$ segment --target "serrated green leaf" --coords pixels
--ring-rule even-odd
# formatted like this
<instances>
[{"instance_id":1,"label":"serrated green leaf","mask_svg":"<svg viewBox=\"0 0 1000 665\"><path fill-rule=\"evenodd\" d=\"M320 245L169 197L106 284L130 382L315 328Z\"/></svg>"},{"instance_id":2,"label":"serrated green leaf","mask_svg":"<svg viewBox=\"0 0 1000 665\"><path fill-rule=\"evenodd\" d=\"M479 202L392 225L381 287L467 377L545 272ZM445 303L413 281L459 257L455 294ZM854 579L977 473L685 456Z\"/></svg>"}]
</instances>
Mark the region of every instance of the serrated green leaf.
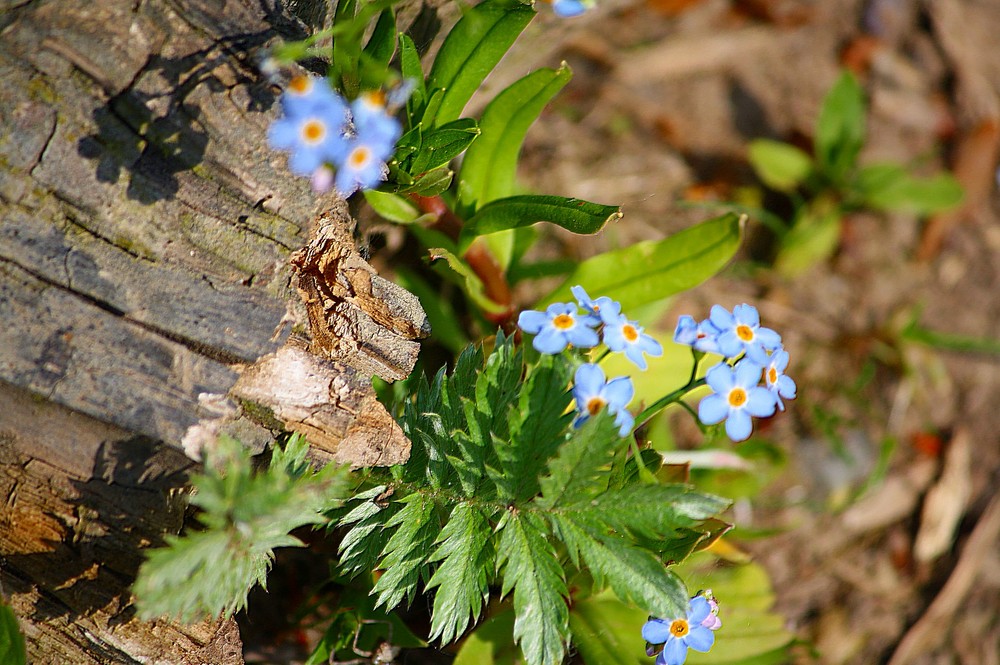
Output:
<instances>
[{"instance_id":1,"label":"serrated green leaf","mask_svg":"<svg viewBox=\"0 0 1000 665\"><path fill-rule=\"evenodd\" d=\"M518 157L528 130L554 95L566 85L572 76L569 69L565 64L557 70L547 68L536 70L511 85L496 96L485 109L479 124L482 135L467 152L463 161L459 185L459 210L468 219L480 208L491 201L514 195L514 191Z\"/></svg>"},{"instance_id":2,"label":"serrated green leaf","mask_svg":"<svg viewBox=\"0 0 1000 665\"><path fill-rule=\"evenodd\" d=\"M407 224L416 221L421 215L419 209L410 201L401 195L369 189L363 192L365 199L374 211L381 217L389 221L401 224Z\"/></svg>"},{"instance_id":3,"label":"serrated green leaf","mask_svg":"<svg viewBox=\"0 0 1000 665\"><path fill-rule=\"evenodd\" d=\"M734 255L741 242L744 217L729 213L676 233L662 240L640 242L625 248L604 253L580 263L563 284L540 303L543 307L554 302L573 300L570 286L581 284L592 296L611 295L620 302L624 312L659 301L674 294L694 287L718 272Z\"/></svg>"},{"instance_id":4,"label":"serrated green leaf","mask_svg":"<svg viewBox=\"0 0 1000 665\"><path fill-rule=\"evenodd\" d=\"M479 277L468 265L454 254L443 248L434 248L429 251L430 258L435 266L442 266L446 268L437 268L438 272L461 287L469 299L485 312L497 314L504 312L506 308L490 299L485 292L485 286ZM440 263L443 258L444 264Z\"/></svg>"},{"instance_id":5,"label":"serrated green leaf","mask_svg":"<svg viewBox=\"0 0 1000 665\"><path fill-rule=\"evenodd\" d=\"M26 650L24 638L20 631L18 620L11 607L7 605L0 598L0 662L11 665L26 665Z\"/></svg>"},{"instance_id":6,"label":"serrated green leaf","mask_svg":"<svg viewBox=\"0 0 1000 665\"><path fill-rule=\"evenodd\" d=\"M452 511L436 542L440 545L430 558L430 562L441 562L428 583L427 590L435 588L430 639L439 639L445 644L453 641L463 633L471 622L476 622L489 595L489 574L495 567L495 554L491 543L492 528L487 518L480 509L466 503L460 503Z\"/></svg>"},{"instance_id":7,"label":"serrated green leaf","mask_svg":"<svg viewBox=\"0 0 1000 665\"><path fill-rule=\"evenodd\" d=\"M593 234L598 232L608 223L620 219L622 215L620 207L597 204L577 199L543 195L519 195L494 200L480 207L472 218L467 221L462 230L463 242L467 245L477 236L526 227L539 222L549 222L574 233L583 234Z\"/></svg>"},{"instance_id":8,"label":"serrated green leaf","mask_svg":"<svg viewBox=\"0 0 1000 665\"><path fill-rule=\"evenodd\" d=\"M497 482L501 500L519 502L535 496L540 489L538 472L566 441L564 432L575 415L567 410L572 400L568 387L571 376L571 368L563 356L548 356L541 359L522 386L513 385L507 394L511 400L517 399L517 408L510 413L509 437L494 447L500 463L501 475Z\"/></svg>"},{"instance_id":9,"label":"serrated green leaf","mask_svg":"<svg viewBox=\"0 0 1000 665\"><path fill-rule=\"evenodd\" d=\"M411 172L415 174L419 174L450 163L450 161L466 150L481 134L475 119L460 119L428 131L424 136L421 149L415 156L412 163Z\"/></svg>"},{"instance_id":10,"label":"serrated green leaf","mask_svg":"<svg viewBox=\"0 0 1000 665\"><path fill-rule=\"evenodd\" d=\"M960 204L964 194L962 187L951 174L943 173L927 178L915 178L900 166L893 164L875 164L860 169L857 176L856 187L864 204L876 209L890 211L903 211L924 215L951 209Z\"/></svg>"},{"instance_id":11,"label":"serrated green leaf","mask_svg":"<svg viewBox=\"0 0 1000 665\"><path fill-rule=\"evenodd\" d=\"M536 13L531 7L515 0L487 0L467 11L449 33L436 57L428 78L428 88L445 90L440 107L430 118L426 113L423 119L425 123L441 125L458 118L468 101Z\"/></svg>"},{"instance_id":12,"label":"serrated green leaf","mask_svg":"<svg viewBox=\"0 0 1000 665\"><path fill-rule=\"evenodd\" d=\"M560 512L548 514L549 519L564 542L573 550L573 559L583 559L594 578L596 586L603 587L605 579L618 597L648 609L653 614L663 617L684 617L689 596L684 585L676 575L665 568L658 558L649 551L632 545L619 534L607 533L607 525L595 520L579 519L579 515Z\"/></svg>"},{"instance_id":13,"label":"serrated green leaf","mask_svg":"<svg viewBox=\"0 0 1000 665\"><path fill-rule=\"evenodd\" d=\"M570 512L586 515L588 519L596 519L619 531L627 531L653 538L665 538L678 529L694 527L697 523L715 516L729 506L731 502L723 498L693 491L688 486L674 484L670 485L631 485L618 490L611 490L587 501L571 505L566 509Z\"/></svg>"},{"instance_id":14,"label":"serrated green leaf","mask_svg":"<svg viewBox=\"0 0 1000 665\"><path fill-rule=\"evenodd\" d=\"M807 177L813 169L813 160L809 155L795 146L786 143L765 139L757 139L748 144L748 154L751 165L763 183L774 190L785 192L793 192Z\"/></svg>"},{"instance_id":15,"label":"serrated green leaf","mask_svg":"<svg viewBox=\"0 0 1000 665\"><path fill-rule=\"evenodd\" d=\"M558 453L548 462L548 473L539 480L542 496L533 502L545 509L559 508L588 500L596 496L606 488L613 454L616 449L628 445L628 439L619 437L613 418L605 411L590 419L565 443L560 447Z\"/></svg>"},{"instance_id":16,"label":"serrated green leaf","mask_svg":"<svg viewBox=\"0 0 1000 665\"><path fill-rule=\"evenodd\" d=\"M338 521L341 526L351 526L339 545L340 568L346 575L353 577L363 572L370 571L376 567L380 554L385 547L391 534L383 525L402 506L397 502L389 502L387 498L380 501L379 497L387 491L387 486L381 485L352 498L358 503Z\"/></svg>"},{"instance_id":17,"label":"serrated green leaf","mask_svg":"<svg viewBox=\"0 0 1000 665\"><path fill-rule=\"evenodd\" d=\"M529 665L557 665L562 662L569 636L567 599L568 592L563 571L552 546L546 536L545 526L540 517L529 513L508 511L497 528L501 531L497 565L504 566L501 596L512 591L515 611L514 640L520 645Z\"/></svg>"},{"instance_id":18,"label":"serrated green leaf","mask_svg":"<svg viewBox=\"0 0 1000 665\"><path fill-rule=\"evenodd\" d=\"M865 139L865 123L866 107L862 89L856 78L850 72L845 70L825 97L816 126L815 149L819 165L824 174L834 183L839 183L855 165Z\"/></svg>"},{"instance_id":19,"label":"serrated green leaf","mask_svg":"<svg viewBox=\"0 0 1000 665\"><path fill-rule=\"evenodd\" d=\"M380 567L385 570L374 586L372 591L377 597L376 607L395 608L406 598L408 602L412 601L427 556L441 527L435 508L433 500L418 494L413 494L403 499L405 505L386 522L384 528L393 532L383 551Z\"/></svg>"}]
</instances>

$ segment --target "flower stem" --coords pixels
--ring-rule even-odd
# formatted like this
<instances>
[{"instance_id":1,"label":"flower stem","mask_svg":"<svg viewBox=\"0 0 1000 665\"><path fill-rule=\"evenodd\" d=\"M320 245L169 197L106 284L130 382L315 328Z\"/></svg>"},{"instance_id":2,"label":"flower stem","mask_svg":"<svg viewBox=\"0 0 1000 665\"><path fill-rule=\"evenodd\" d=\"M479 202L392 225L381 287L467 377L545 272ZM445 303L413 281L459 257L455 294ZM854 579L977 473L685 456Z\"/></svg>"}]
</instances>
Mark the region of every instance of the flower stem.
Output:
<instances>
[{"instance_id":1,"label":"flower stem","mask_svg":"<svg viewBox=\"0 0 1000 665\"><path fill-rule=\"evenodd\" d=\"M639 428L667 406L672 403L678 402L689 392L706 384L706 378L695 379L695 372L693 371L688 383L684 386L664 396L642 411L636 419L636 423L635 428Z\"/></svg>"}]
</instances>

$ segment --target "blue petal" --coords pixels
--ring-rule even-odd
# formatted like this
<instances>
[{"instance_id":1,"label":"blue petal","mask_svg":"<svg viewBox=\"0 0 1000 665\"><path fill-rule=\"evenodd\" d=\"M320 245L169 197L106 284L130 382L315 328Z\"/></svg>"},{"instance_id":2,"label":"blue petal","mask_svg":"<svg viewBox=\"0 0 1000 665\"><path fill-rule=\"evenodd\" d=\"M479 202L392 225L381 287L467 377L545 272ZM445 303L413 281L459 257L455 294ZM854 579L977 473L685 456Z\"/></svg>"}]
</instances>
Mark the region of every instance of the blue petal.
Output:
<instances>
[{"instance_id":1,"label":"blue petal","mask_svg":"<svg viewBox=\"0 0 1000 665\"><path fill-rule=\"evenodd\" d=\"M289 170L296 175L309 176L320 166L324 163L323 157L321 152L315 149L301 147L292 153L288 160Z\"/></svg>"},{"instance_id":2,"label":"blue petal","mask_svg":"<svg viewBox=\"0 0 1000 665\"><path fill-rule=\"evenodd\" d=\"M687 654L687 645L681 640L672 637L666 643L663 651L664 659L666 665L683 665Z\"/></svg>"},{"instance_id":3,"label":"blue petal","mask_svg":"<svg viewBox=\"0 0 1000 665\"><path fill-rule=\"evenodd\" d=\"M689 647L700 652L708 652L714 643L715 635L708 627L701 626L699 621L699 625L692 625L689 634L684 638Z\"/></svg>"},{"instance_id":4,"label":"blue petal","mask_svg":"<svg viewBox=\"0 0 1000 665\"><path fill-rule=\"evenodd\" d=\"M733 316L735 320L752 328L759 326L760 321L759 314L756 308L748 304L742 304L736 306L733 311Z\"/></svg>"},{"instance_id":5,"label":"blue petal","mask_svg":"<svg viewBox=\"0 0 1000 665\"><path fill-rule=\"evenodd\" d=\"M273 148L287 150L292 149L298 142L299 135L297 123L287 118L283 118L273 122L269 127L267 135L269 145Z\"/></svg>"},{"instance_id":6,"label":"blue petal","mask_svg":"<svg viewBox=\"0 0 1000 665\"><path fill-rule=\"evenodd\" d=\"M698 413L699 419L703 424L710 425L717 424L727 417L729 413L729 406L725 399L721 395L713 394L703 398L698 407Z\"/></svg>"},{"instance_id":7,"label":"blue petal","mask_svg":"<svg viewBox=\"0 0 1000 665\"><path fill-rule=\"evenodd\" d=\"M749 414L758 417L768 417L774 414L776 405L773 393L767 389L762 387L756 387L748 390L748 399L744 407Z\"/></svg>"},{"instance_id":8,"label":"blue petal","mask_svg":"<svg viewBox=\"0 0 1000 665\"><path fill-rule=\"evenodd\" d=\"M643 355L641 347L636 344L631 344L625 350L625 356L634 363L635 363L640 370L646 370L648 366L646 361Z\"/></svg>"},{"instance_id":9,"label":"blue petal","mask_svg":"<svg viewBox=\"0 0 1000 665\"><path fill-rule=\"evenodd\" d=\"M602 369L598 365L588 363L580 366L576 371L574 377L575 390L578 388L589 397L600 395L605 386L605 375Z\"/></svg>"},{"instance_id":10,"label":"blue petal","mask_svg":"<svg viewBox=\"0 0 1000 665\"><path fill-rule=\"evenodd\" d=\"M770 363L779 373L784 371L787 367L789 362L789 355L787 351L779 348L773 352L770 358Z\"/></svg>"},{"instance_id":11,"label":"blue petal","mask_svg":"<svg viewBox=\"0 0 1000 665\"><path fill-rule=\"evenodd\" d=\"M748 389L758 385L762 377L763 367L749 359L742 359L736 366L734 372L734 385Z\"/></svg>"},{"instance_id":12,"label":"blue petal","mask_svg":"<svg viewBox=\"0 0 1000 665\"><path fill-rule=\"evenodd\" d=\"M632 429L635 423L635 420L631 413L624 408L617 413L615 424L619 426L619 435L623 438L627 436Z\"/></svg>"},{"instance_id":13,"label":"blue petal","mask_svg":"<svg viewBox=\"0 0 1000 665\"><path fill-rule=\"evenodd\" d=\"M578 0L554 0L552 6L554 11L558 16L565 17L573 17L581 15L587 10L587 6Z\"/></svg>"},{"instance_id":14,"label":"blue petal","mask_svg":"<svg viewBox=\"0 0 1000 665\"><path fill-rule=\"evenodd\" d=\"M659 341L648 335L642 334L636 344L645 353L653 357L660 357L663 353L663 348Z\"/></svg>"},{"instance_id":15,"label":"blue petal","mask_svg":"<svg viewBox=\"0 0 1000 665\"><path fill-rule=\"evenodd\" d=\"M569 314L575 317L576 315L577 306L572 303L553 303L546 308L546 313L551 319L561 314Z\"/></svg>"},{"instance_id":16,"label":"blue petal","mask_svg":"<svg viewBox=\"0 0 1000 665\"><path fill-rule=\"evenodd\" d=\"M711 606L708 601L704 596L697 596L691 599L689 610L687 614L687 621L692 625L701 624L711 611Z\"/></svg>"},{"instance_id":17,"label":"blue petal","mask_svg":"<svg viewBox=\"0 0 1000 665\"><path fill-rule=\"evenodd\" d=\"M728 330L735 326L735 319L731 313L720 305L713 305L710 311L710 315L709 320L714 327L720 331Z\"/></svg>"},{"instance_id":18,"label":"blue petal","mask_svg":"<svg viewBox=\"0 0 1000 665\"><path fill-rule=\"evenodd\" d=\"M675 329L673 339L675 343L686 345L692 345L697 340L698 326L693 317L687 315L683 315L679 317L677 325Z\"/></svg>"},{"instance_id":19,"label":"blue petal","mask_svg":"<svg viewBox=\"0 0 1000 665\"><path fill-rule=\"evenodd\" d=\"M777 391L780 396L787 399L794 399L796 396L796 385L793 379L792 379L786 375L780 375L776 383L777 387Z\"/></svg>"},{"instance_id":20,"label":"blue petal","mask_svg":"<svg viewBox=\"0 0 1000 665\"><path fill-rule=\"evenodd\" d=\"M614 412L625 407L632 400L634 393L634 387L629 377L617 377L606 384L603 390L603 395L608 404L610 411Z\"/></svg>"},{"instance_id":21,"label":"blue petal","mask_svg":"<svg viewBox=\"0 0 1000 665\"><path fill-rule=\"evenodd\" d=\"M543 312L531 310L521 311L518 320L518 327L525 332L532 334L536 334L549 322L549 317Z\"/></svg>"},{"instance_id":22,"label":"blue petal","mask_svg":"<svg viewBox=\"0 0 1000 665\"><path fill-rule=\"evenodd\" d=\"M718 335L716 339L716 343L719 352L726 357L731 358L738 356L743 351L745 346L743 341L739 338L734 329L729 328L725 330Z\"/></svg>"},{"instance_id":23,"label":"blue petal","mask_svg":"<svg viewBox=\"0 0 1000 665\"><path fill-rule=\"evenodd\" d=\"M642 636L644 640L652 644L664 644L671 636L669 623L660 619L651 619L644 624L642 628Z\"/></svg>"},{"instance_id":24,"label":"blue petal","mask_svg":"<svg viewBox=\"0 0 1000 665\"><path fill-rule=\"evenodd\" d=\"M617 326L606 322L606 326L603 331L603 341L608 348L615 352L621 352L626 349L627 343L623 335L620 321Z\"/></svg>"},{"instance_id":25,"label":"blue petal","mask_svg":"<svg viewBox=\"0 0 1000 665\"><path fill-rule=\"evenodd\" d=\"M781 346L781 337L777 332L771 329L760 327L755 332L756 339L761 343L763 347L769 350L775 350Z\"/></svg>"},{"instance_id":26,"label":"blue petal","mask_svg":"<svg viewBox=\"0 0 1000 665\"><path fill-rule=\"evenodd\" d=\"M722 361L708 370L706 374L706 382L712 388L714 392L722 394L728 393L734 386L733 370L725 363Z\"/></svg>"},{"instance_id":27,"label":"blue petal","mask_svg":"<svg viewBox=\"0 0 1000 665\"><path fill-rule=\"evenodd\" d=\"M565 349L567 345L567 340L565 335L551 327L546 327L535 337L532 343L533 347L541 353L546 354L555 354L559 353Z\"/></svg>"},{"instance_id":28,"label":"blue petal","mask_svg":"<svg viewBox=\"0 0 1000 665\"><path fill-rule=\"evenodd\" d=\"M570 289L573 296L577 299L579 306L588 309L592 309L593 305L593 299L591 299L585 290L581 285L575 285Z\"/></svg>"},{"instance_id":29,"label":"blue petal","mask_svg":"<svg viewBox=\"0 0 1000 665\"><path fill-rule=\"evenodd\" d=\"M578 325L564 332L566 339L575 346L579 348L590 348L598 345L600 341L598 334L595 330L584 325Z\"/></svg>"},{"instance_id":30,"label":"blue petal","mask_svg":"<svg viewBox=\"0 0 1000 665\"><path fill-rule=\"evenodd\" d=\"M621 313L621 306L619 302L614 301L610 298L605 296L601 296L594 301L595 308L597 311L601 321L607 324L616 322L620 319L626 319Z\"/></svg>"},{"instance_id":31,"label":"blue petal","mask_svg":"<svg viewBox=\"0 0 1000 665\"><path fill-rule=\"evenodd\" d=\"M732 410L726 422L725 427L727 435L732 441L737 442L742 441L748 438L752 432L752 420L749 414L743 409Z\"/></svg>"}]
</instances>

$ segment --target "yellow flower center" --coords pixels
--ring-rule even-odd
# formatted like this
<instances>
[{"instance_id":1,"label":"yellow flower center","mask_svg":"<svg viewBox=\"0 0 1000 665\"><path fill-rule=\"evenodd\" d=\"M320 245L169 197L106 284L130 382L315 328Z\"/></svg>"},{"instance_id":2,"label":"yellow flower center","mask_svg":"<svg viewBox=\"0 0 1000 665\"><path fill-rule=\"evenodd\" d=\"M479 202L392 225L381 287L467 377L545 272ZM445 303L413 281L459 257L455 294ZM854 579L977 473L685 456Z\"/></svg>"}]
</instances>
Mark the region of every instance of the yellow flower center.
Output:
<instances>
[{"instance_id":1,"label":"yellow flower center","mask_svg":"<svg viewBox=\"0 0 1000 665\"><path fill-rule=\"evenodd\" d=\"M311 119L304 123L301 131L303 140L307 143L312 144L319 143L325 137L326 131L325 125L320 120Z\"/></svg>"},{"instance_id":2,"label":"yellow flower center","mask_svg":"<svg viewBox=\"0 0 1000 665\"><path fill-rule=\"evenodd\" d=\"M603 408L606 404L606 401L599 397L592 397L587 403L586 407L588 412L592 416L596 416Z\"/></svg>"},{"instance_id":3,"label":"yellow flower center","mask_svg":"<svg viewBox=\"0 0 1000 665\"><path fill-rule=\"evenodd\" d=\"M746 391L742 388L734 388L729 392L728 399L731 406L736 407L740 407L746 403L748 397Z\"/></svg>"},{"instance_id":4,"label":"yellow flower center","mask_svg":"<svg viewBox=\"0 0 1000 665\"><path fill-rule=\"evenodd\" d=\"M379 107L385 107L387 100L385 92L381 90L377 90L373 91L369 91L362 94L362 96L367 103Z\"/></svg>"},{"instance_id":5,"label":"yellow flower center","mask_svg":"<svg viewBox=\"0 0 1000 665\"><path fill-rule=\"evenodd\" d=\"M767 374L769 384L773 384L776 383L778 376L777 370L773 367L770 367Z\"/></svg>"},{"instance_id":6,"label":"yellow flower center","mask_svg":"<svg viewBox=\"0 0 1000 665\"><path fill-rule=\"evenodd\" d=\"M689 633L689 625L686 619L675 619L671 624L670 631L673 636L677 638L681 638Z\"/></svg>"},{"instance_id":7,"label":"yellow flower center","mask_svg":"<svg viewBox=\"0 0 1000 665\"><path fill-rule=\"evenodd\" d=\"M638 339L639 335L638 331L631 324L627 324L623 326L622 331L624 338L629 342L634 342Z\"/></svg>"},{"instance_id":8,"label":"yellow flower center","mask_svg":"<svg viewBox=\"0 0 1000 665\"><path fill-rule=\"evenodd\" d=\"M289 84L289 90L294 93L300 95L306 94L312 88L312 82L308 76L298 75L291 80Z\"/></svg>"},{"instance_id":9,"label":"yellow flower center","mask_svg":"<svg viewBox=\"0 0 1000 665\"><path fill-rule=\"evenodd\" d=\"M370 150L365 146L359 146L352 151L349 156L348 159L349 164L354 168L359 168L365 165L370 160Z\"/></svg>"},{"instance_id":10,"label":"yellow flower center","mask_svg":"<svg viewBox=\"0 0 1000 665\"><path fill-rule=\"evenodd\" d=\"M736 327L736 333L744 342L748 342L754 340L754 334L753 329L746 325L742 324Z\"/></svg>"},{"instance_id":11,"label":"yellow flower center","mask_svg":"<svg viewBox=\"0 0 1000 665\"><path fill-rule=\"evenodd\" d=\"M558 314L553 320L554 327L561 330L567 330L573 327L575 322L574 318L567 314Z\"/></svg>"}]
</instances>

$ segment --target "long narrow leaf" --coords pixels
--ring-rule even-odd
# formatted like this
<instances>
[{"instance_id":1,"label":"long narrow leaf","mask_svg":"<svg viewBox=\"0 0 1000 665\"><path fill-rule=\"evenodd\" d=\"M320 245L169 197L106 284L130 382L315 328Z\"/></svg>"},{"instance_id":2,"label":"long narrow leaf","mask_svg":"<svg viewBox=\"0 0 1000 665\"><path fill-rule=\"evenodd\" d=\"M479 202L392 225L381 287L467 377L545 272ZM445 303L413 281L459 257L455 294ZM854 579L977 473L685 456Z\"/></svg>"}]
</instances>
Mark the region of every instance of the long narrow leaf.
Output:
<instances>
[{"instance_id":1,"label":"long narrow leaf","mask_svg":"<svg viewBox=\"0 0 1000 665\"><path fill-rule=\"evenodd\" d=\"M577 199L543 195L521 195L499 199L483 205L464 226L463 233L466 243L481 235L525 227L540 222L549 222L574 233L583 234L597 233L608 223L620 219L622 215L620 207L597 204Z\"/></svg>"},{"instance_id":2,"label":"long narrow leaf","mask_svg":"<svg viewBox=\"0 0 1000 665\"><path fill-rule=\"evenodd\" d=\"M487 0L468 11L449 33L436 57L428 79L428 88L445 90L441 106L437 111L435 124L440 125L458 118L468 101L536 13L529 6L515 0ZM425 115L424 120L428 125L433 121Z\"/></svg>"},{"instance_id":3,"label":"long narrow leaf","mask_svg":"<svg viewBox=\"0 0 1000 665\"><path fill-rule=\"evenodd\" d=\"M543 300L542 305L571 299L570 286L582 284L590 294L612 295L620 301L624 311L661 300L674 294L698 285L719 271L733 256L740 245L744 216L729 213L704 222L659 241L644 241L628 247L598 255L581 263L561 286Z\"/></svg>"}]
</instances>

